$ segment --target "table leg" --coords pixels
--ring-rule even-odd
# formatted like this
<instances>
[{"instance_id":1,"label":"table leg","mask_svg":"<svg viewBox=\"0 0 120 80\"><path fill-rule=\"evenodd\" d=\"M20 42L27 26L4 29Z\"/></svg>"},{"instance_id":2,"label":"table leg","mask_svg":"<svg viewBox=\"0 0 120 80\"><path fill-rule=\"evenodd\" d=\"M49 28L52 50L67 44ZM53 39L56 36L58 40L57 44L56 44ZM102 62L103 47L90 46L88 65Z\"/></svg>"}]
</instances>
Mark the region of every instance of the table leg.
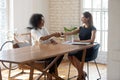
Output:
<instances>
[{"instance_id":1,"label":"table leg","mask_svg":"<svg viewBox=\"0 0 120 80\"><path fill-rule=\"evenodd\" d=\"M30 67L30 71L29 80L33 80L34 68L32 67ZM33 64L33 63L32 62L32 64Z\"/></svg>"},{"instance_id":2,"label":"table leg","mask_svg":"<svg viewBox=\"0 0 120 80\"><path fill-rule=\"evenodd\" d=\"M9 70L8 79L10 79L11 75L11 71L12 63L9 63Z\"/></svg>"},{"instance_id":3,"label":"table leg","mask_svg":"<svg viewBox=\"0 0 120 80\"><path fill-rule=\"evenodd\" d=\"M31 66L33 68L41 71L43 73L37 78L39 79L40 78L45 74L52 76L53 76L58 80L65 80L55 74L53 75L47 72L47 70L53 66L61 56L57 56L46 68L42 70L37 67L32 64L34 63L27 63L27 65ZM30 78L29 80L31 80Z\"/></svg>"}]
</instances>

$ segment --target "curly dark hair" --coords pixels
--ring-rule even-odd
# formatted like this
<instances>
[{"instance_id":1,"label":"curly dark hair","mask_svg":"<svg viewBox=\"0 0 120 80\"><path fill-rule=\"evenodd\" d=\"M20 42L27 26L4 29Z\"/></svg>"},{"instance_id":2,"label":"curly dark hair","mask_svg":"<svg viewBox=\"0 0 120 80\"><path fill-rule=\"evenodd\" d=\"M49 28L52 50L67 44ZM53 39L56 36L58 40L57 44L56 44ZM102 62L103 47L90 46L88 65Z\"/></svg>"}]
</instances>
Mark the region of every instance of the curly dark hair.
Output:
<instances>
[{"instance_id":1,"label":"curly dark hair","mask_svg":"<svg viewBox=\"0 0 120 80\"><path fill-rule=\"evenodd\" d=\"M37 14L33 14L31 17L29 22L32 27L26 27L29 29L36 29L36 31L39 26L39 23L42 21L44 16L41 14L35 13Z\"/></svg>"}]
</instances>

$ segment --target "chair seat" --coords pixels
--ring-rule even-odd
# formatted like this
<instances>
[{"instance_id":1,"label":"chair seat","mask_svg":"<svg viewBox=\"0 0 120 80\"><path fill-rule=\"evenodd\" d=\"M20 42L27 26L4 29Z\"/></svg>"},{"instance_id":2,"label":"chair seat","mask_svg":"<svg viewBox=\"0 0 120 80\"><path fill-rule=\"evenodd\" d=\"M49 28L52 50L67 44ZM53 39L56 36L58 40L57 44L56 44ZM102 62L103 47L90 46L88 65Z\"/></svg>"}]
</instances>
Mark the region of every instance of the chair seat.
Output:
<instances>
[{"instance_id":1,"label":"chair seat","mask_svg":"<svg viewBox=\"0 0 120 80\"><path fill-rule=\"evenodd\" d=\"M85 62L93 61L95 59L87 58L86 57Z\"/></svg>"}]
</instances>

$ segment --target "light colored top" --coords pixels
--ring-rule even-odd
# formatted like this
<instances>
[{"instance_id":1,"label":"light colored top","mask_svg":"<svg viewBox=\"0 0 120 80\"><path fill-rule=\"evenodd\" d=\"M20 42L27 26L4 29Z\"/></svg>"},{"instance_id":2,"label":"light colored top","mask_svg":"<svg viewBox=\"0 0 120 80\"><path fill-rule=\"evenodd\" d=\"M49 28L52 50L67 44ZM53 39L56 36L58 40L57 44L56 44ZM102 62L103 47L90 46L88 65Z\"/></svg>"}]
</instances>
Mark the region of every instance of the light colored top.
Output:
<instances>
[{"instance_id":1,"label":"light colored top","mask_svg":"<svg viewBox=\"0 0 120 80\"><path fill-rule=\"evenodd\" d=\"M44 27L40 28L42 29L36 29L38 30L32 29L31 31L31 35L32 45L35 45L36 42L45 43L50 43L50 39L43 41L39 39L43 36L45 36L49 35L49 34L48 30Z\"/></svg>"}]
</instances>

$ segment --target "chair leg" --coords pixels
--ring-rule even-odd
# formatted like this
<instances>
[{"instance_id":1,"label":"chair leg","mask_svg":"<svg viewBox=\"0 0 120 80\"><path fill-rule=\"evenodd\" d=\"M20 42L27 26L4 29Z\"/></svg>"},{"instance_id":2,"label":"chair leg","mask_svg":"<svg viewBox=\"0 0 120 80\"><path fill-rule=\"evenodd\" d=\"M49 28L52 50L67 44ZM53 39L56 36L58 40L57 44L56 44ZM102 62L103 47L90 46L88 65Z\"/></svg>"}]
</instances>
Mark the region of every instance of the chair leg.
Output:
<instances>
[{"instance_id":1,"label":"chair leg","mask_svg":"<svg viewBox=\"0 0 120 80\"><path fill-rule=\"evenodd\" d=\"M98 68L96 61L94 59L94 62L96 66L99 76L100 77L96 80L100 80L101 79L101 75Z\"/></svg>"},{"instance_id":2,"label":"chair leg","mask_svg":"<svg viewBox=\"0 0 120 80\"><path fill-rule=\"evenodd\" d=\"M12 68L12 63L9 63L9 68L8 79L10 79L11 75L11 68L12 70L11 66Z\"/></svg>"},{"instance_id":3,"label":"chair leg","mask_svg":"<svg viewBox=\"0 0 120 80\"><path fill-rule=\"evenodd\" d=\"M89 62L87 62L87 76L88 80L89 80Z\"/></svg>"},{"instance_id":4,"label":"chair leg","mask_svg":"<svg viewBox=\"0 0 120 80\"><path fill-rule=\"evenodd\" d=\"M30 67L30 71L29 80L33 80L34 68Z\"/></svg>"},{"instance_id":5,"label":"chair leg","mask_svg":"<svg viewBox=\"0 0 120 80\"><path fill-rule=\"evenodd\" d=\"M70 77L70 74L71 62L69 64L68 75L68 76L67 80L72 80L72 79L77 77L77 75L76 75L72 77Z\"/></svg>"},{"instance_id":6,"label":"chair leg","mask_svg":"<svg viewBox=\"0 0 120 80\"><path fill-rule=\"evenodd\" d=\"M44 80L47 80L47 74L44 74ZM44 69L45 68L47 67L47 62L45 61Z\"/></svg>"},{"instance_id":7,"label":"chair leg","mask_svg":"<svg viewBox=\"0 0 120 80\"><path fill-rule=\"evenodd\" d=\"M70 74L71 62L69 63L68 74L68 79L66 80L71 80L69 78Z\"/></svg>"},{"instance_id":8,"label":"chair leg","mask_svg":"<svg viewBox=\"0 0 120 80\"><path fill-rule=\"evenodd\" d=\"M55 64L55 73L58 77L58 73L57 64Z\"/></svg>"}]
</instances>

